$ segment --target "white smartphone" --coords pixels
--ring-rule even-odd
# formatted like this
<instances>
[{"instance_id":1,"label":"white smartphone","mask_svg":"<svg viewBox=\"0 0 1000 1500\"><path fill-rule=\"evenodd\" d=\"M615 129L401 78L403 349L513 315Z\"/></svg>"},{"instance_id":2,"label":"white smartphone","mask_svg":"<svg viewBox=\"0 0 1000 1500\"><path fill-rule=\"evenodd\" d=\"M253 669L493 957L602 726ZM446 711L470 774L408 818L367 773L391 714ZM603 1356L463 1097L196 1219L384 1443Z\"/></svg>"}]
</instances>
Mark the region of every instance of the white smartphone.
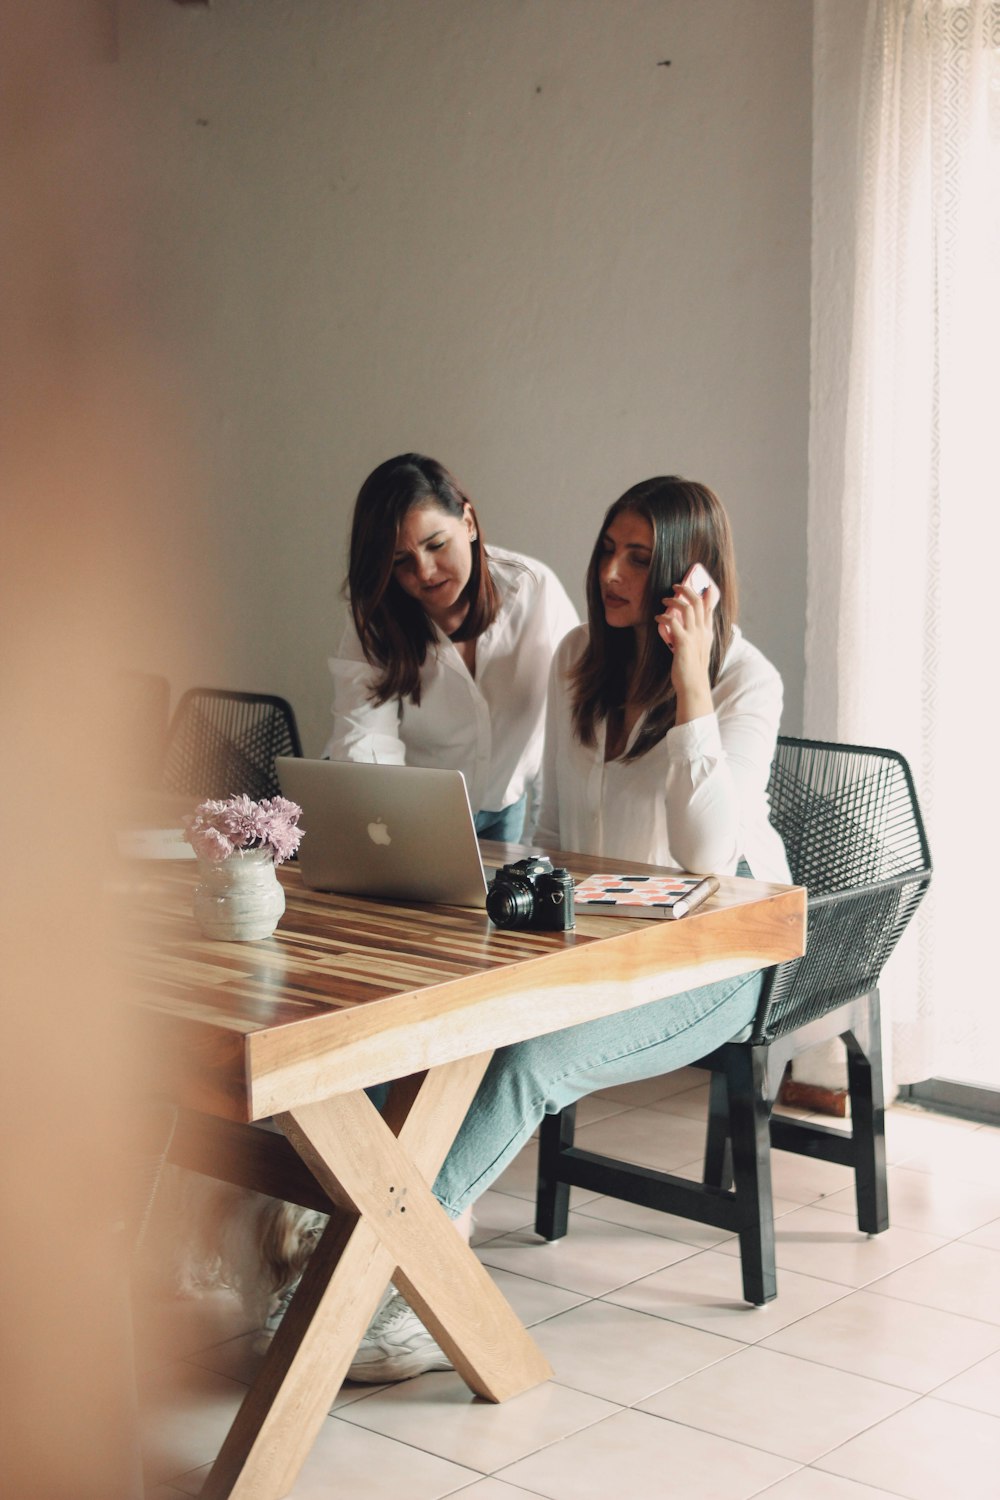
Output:
<instances>
[{"instance_id":1,"label":"white smartphone","mask_svg":"<svg viewBox=\"0 0 1000 1500\"><path fill-rule=\"evenodd\" d=\"M689 587L701 597L711 590L712 594L710 601L713 608L718 601L719 591L709 573L701 563L695 563L689 570L682 581L682 584Z\"/></svg>"},{"instance_id":2,"label":"white smartphone","mask_svg":"<svg viewBox=\"0 0 1000 1500\"><path fill-rule=\"evenodd\" d=\"M710 607L714 609L720 598L720 591L705 567L697 561L688 571L682 581L682 585L690 588L701 597L708 594ZM669 613L669 603L664 608L663 616L658 617L661 627L661 636L672 649L673 643L668 617Z\"/></svg>"}]
</instances>

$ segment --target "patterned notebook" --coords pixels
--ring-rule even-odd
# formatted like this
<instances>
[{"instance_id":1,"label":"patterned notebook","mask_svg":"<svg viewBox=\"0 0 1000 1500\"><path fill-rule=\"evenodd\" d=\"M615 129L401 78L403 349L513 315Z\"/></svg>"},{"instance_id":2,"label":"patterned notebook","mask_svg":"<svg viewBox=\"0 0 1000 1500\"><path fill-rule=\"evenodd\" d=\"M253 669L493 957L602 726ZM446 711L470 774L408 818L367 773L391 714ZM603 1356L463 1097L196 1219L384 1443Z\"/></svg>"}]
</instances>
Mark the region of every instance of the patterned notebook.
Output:
<instances>
[{"instance_id":1,"label":"patterned notebook","mask_svg":"<svg viewBox=\"0 0 1000 1500\"><path fill-rule=\"evenodd\" d=\"M616 915L633 918L676 919L686 915L719 889L719 880L713 876L694 876L606 875L598 874L586 878L574 888L574 906L577 914Z\"/></svg>"}]
</instances>

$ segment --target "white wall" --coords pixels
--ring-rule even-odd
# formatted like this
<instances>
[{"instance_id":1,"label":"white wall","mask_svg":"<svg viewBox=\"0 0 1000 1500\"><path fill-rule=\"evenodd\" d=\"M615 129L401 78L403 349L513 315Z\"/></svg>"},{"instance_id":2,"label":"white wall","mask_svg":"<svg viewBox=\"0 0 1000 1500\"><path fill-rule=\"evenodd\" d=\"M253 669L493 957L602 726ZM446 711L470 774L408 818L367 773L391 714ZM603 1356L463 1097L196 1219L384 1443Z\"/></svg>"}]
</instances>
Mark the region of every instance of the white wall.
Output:
<instances>
[{"instance_id":1,"label":"white wall","mask_svg":"<svg viewBox=\"0 0 1000 1500\"><path fill-rule=\"evenodd\" d=\"M844 479L844 449L853 311L858 127L867 0L815 0L814 36L812 326L809 508L814 538L832 534L823 517L840 518ZM835 625L840 607L840 549L813 546L809 550L807 578L807 628L810 668L805 684L804 722L809 735L833 741L839 737L836 658L839 634ZM832 1044L830 1055L843 1053L838 1044Z\"/></svg>"},{"instance_id":2,"label":"white wall","mask_svg":"<svg viewBox=\"0 0 1000 1500\"><path fill-rule=\"evenodd\" d=\"M135 206L134 284L190 465L190 489L147 548L177 569L177 612L195 587L215 603L215 624L181 654L156 618L135 639L136 665L168 673L176 693L194 681L278 691L293 700L309 755L325 740L329 693L325 659L337 636L347 522L358 484L378 461L411 447L433 454L453 469L475 498L487 536L551 561L580 603L585 564L603 508L629 485L654 473L681 472L716 487L734 518L743 584L743 626L785 674L787 731L801 728L809 391L811 4L806 0L214 0L209 9L154 0L119 0L118 60L108 69L128 108L144 200ZM196 558L217 558L200 580Z\"/></svg>"}]
</instances>

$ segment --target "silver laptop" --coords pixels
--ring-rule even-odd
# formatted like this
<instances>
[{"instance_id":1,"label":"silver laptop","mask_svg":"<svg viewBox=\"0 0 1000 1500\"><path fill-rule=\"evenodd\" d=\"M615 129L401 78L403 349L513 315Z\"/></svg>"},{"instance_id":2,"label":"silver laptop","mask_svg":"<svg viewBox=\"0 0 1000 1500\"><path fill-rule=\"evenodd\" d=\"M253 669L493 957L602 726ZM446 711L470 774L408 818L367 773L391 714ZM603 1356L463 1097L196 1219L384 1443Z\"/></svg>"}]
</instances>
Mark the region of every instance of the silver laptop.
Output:
<instances>
[{"instance_id":1,"label":"silver laptop","mask_svg":"<svg viewBox=\"0 0 1000 1500\"><path fill-rule=\"evenodd\" d=\"M282 793L301 806L304 833L297 859L304 883L314 889L474 907L483 906L487 884L464 777L461 771L406 766L277 757L275 763Z\"/></svg>"}]
</instances>

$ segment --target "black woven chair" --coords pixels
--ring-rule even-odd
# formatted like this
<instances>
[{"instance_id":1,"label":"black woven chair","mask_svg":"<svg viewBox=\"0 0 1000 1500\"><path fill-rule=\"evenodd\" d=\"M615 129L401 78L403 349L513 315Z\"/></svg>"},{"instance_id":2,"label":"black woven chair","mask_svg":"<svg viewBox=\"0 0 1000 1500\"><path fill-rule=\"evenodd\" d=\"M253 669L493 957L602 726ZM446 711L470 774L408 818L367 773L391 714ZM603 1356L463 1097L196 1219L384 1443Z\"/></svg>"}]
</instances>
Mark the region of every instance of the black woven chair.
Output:
<instances>
[{"instance_id":1,"label":"black woven chair","mask_svg":"<svg viewBox=\"0 0 1000 1500\"><path fill-rule=\"evenodd\" d=\"M274 763L276 755L301 756L302 750L294 713L288 701L276 696L218 689L194 688L183 693L172 718L164 759L163 786L169 792L205 798L225 798L234 794L245 794L256 800L281 795Z\"/></svg>"},{"instance_id":2,"label":"black woven chair","mask_svg":"<svg viewBox=\"0 0 1000 1500\"><path fill-rule=\"evenodd\" d=\"M772 820L784 840L794 881L809 888L807 954L768 970L750 1037L729 1043L693 1065L712 1070L703 1183L699 1183L575 1148L573 1106L543 1120L540 1137L536 1232L551 1240L566 1234L570 1186L580 1187L736 1232L740 1240L744 1297L758 1305L776 1296L770 1153L772 1147L852 1166L855 1176L859 1228L874 1235L888 1227L878 981L882 969L924 895L931 877L930 855L910 771L903 757L891 751L780 737L769 783ZM851 1116L851 1132L771 1113L787 1062L809 1048L839 1035L846 1047Z\"/></svg>"}]
</instances>

